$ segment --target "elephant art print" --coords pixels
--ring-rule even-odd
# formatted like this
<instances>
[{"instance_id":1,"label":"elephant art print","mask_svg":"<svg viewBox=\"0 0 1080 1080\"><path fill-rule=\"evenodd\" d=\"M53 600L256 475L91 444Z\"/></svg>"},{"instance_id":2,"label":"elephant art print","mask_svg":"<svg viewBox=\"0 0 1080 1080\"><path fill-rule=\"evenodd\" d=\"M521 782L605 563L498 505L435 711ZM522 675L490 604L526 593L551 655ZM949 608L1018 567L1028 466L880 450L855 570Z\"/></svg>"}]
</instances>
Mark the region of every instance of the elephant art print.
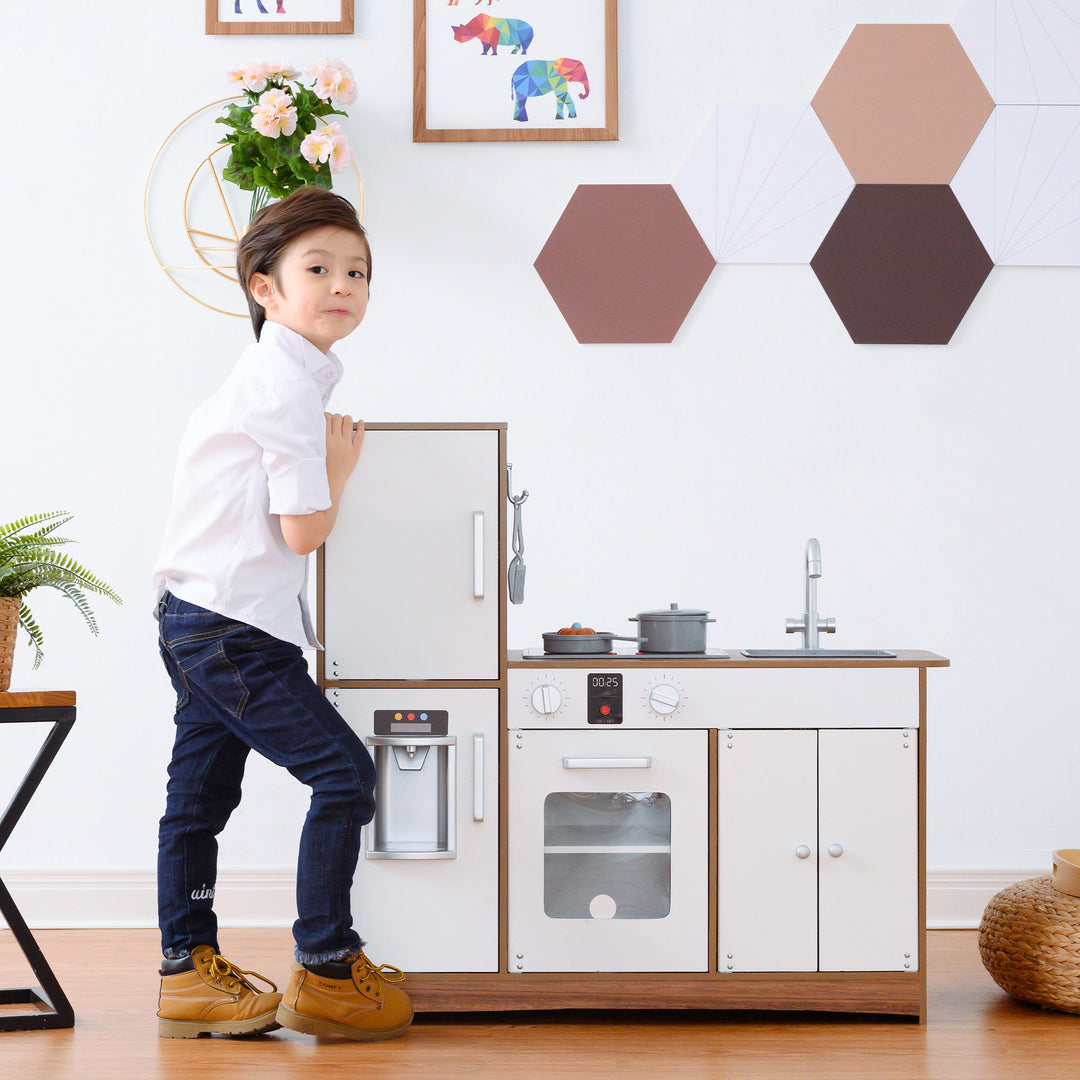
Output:
<instances>
[{"instance_id":1,"label":"elephant art print","mask_svg":"<svg viewBox=\"0 0 1080 1080\"><path fill-rule=\"evenodd\" d=\"M577 115L569 83L576 82L583 86L584 92L578 96L582 101L589 96L589 82L585 68L581 61L568 58L559 58L553 61L531 61L521 64L514 72L511 79L515 121L525 122L529 120L526 110L526 102L528 98L554 93L556 100L556 119L564 119L564 108L568 106L568 117L573 120Z\"/></svg>"},{"instance_id":2,"label":"elephant art print","mask_svg":"<svg viewBox=\"0 0 1080 1080\"><path fill-rule=\"evenodd\" d=\"M512 46L511 53L525 55L534 35L533 26L519 19L505 19L482 14L476 16L464 25L451 26L456 42L466 42L476 38L482 43L482 55L497 55L498 46Z\"/></svg>"}]
</instances>

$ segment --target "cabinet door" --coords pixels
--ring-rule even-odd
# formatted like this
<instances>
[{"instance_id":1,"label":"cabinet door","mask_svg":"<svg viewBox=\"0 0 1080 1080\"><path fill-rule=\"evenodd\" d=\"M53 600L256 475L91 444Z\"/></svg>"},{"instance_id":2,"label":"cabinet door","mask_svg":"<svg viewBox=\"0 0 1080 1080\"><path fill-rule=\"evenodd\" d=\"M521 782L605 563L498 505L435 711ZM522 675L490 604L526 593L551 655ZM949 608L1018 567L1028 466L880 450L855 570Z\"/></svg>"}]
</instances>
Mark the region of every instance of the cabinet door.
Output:
<instances>
[{"instance_id":1,"label":"cabinet door","mask_svg":"<svg viewBox=\"0 0 1080 1080\"><path fill-rule=\"evenodd\" d=\"M565 971L708 971L708 874L707 865L708 747L706 731L552 731L515 731L509 764L510 805L509 918L510 972Z\"/></svg>"},{"instance_id":2,"label":"cabinet door","mask_svg":"<svg viewBox=\"0 0 1080 1080\"><path fill-rule=\"evenodd\" d=\"M815 971L818 965L817 918L817 732L812 730L740 730L720 733L718 791L718 972Z\"/></svg>"},{"instance_id":3,"label":"cabinet door","mask_svg":"<svg viewBox=\"0 0 1080 1080\"><path fill-rule=\"evenodd\" d=\"M399 680L499 678L499 596L503 584L499 570L499 443L497 430L394 430L368 431L359 461L347 484L334 531L325 544L323 605L327 676L332 679Z\"/></svg>"},{"instance_id":4,"label":"cabinet door","mask_svg":"<svg viewBox=\"0 0 1080 1080\"><path fill-rule=\"evenodd\" d=\"M821 971L918 970L918 880L917 729L891 730L824 730L819 733L820 967Z\"/></svg>"},{"instance_id":5,"label":"cabinet door","mask_svg":"<svg viewBox=\"0 0 1080 1080\"><path fill-rule=\"evenodd\" d=\"M372 735L375 710L415 711L444 708L448 713L449 734L455 736L454 858L367 858L373 825L366 826L364 848L357 867L352 894L354 922L358 933L370 943L368 952L376 962L388 962L414 972L498 971L499 881L498 838L498 691L493 689L408 689L331 689L327 695L362 739ZM437 792L423 791L417 806L431 806L437 799Z\"/></svg>"}]
</instances>

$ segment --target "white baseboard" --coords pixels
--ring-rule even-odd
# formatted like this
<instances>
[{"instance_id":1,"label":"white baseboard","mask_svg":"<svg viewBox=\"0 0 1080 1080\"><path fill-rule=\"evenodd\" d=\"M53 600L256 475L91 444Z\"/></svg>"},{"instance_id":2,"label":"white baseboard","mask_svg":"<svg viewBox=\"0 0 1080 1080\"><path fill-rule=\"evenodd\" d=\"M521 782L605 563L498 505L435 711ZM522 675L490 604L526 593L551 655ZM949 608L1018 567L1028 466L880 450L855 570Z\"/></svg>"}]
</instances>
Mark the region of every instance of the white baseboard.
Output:
<instances>
[{"instance_id":1,"label":"white baseboard","mask_svg":"<svg viewBox=\"0 0 1080 1080\"><path fill-rule=\"evenodd\" d=\"M7 870L2 876L31 929L156 927L156 877L154 871L100 870L60 871ZM291 868L250 868L219 871L215 906L222 927L265 926L290 926L295 918L295 871ZM977 928L987 903L998 891L1018 881L1047 874L1047 869L1023 870L946 869L927 873L927 924L930 929Z\"/></svg>"},{"instance_id":2,"label":"white baseboard","mask_svg":"<svg viewBox=\"0 0 1080 1080\"><path fill-rule=\"evenodd\" d=\"M30 929L105 928L157 927L156 873L152 870L95 870L59 871L9 870L1 875ZM295 869L289 868L219 869L215 907L221 927L259 926L291 926L295 918Z\"/></svg>"},{"instance_id":3,"label":"white baseboard","mask_svg":"<svg viewBox=\"0 0 1080 1080\"><path fill-rule=\"evenodd\" d=\"M984 909L996 893L1020 880L1049 875L1049 868L1018 870L953 869L931 870L927 872L927 929L955 929L978 928Z\"/></svg>"}]
</instances>

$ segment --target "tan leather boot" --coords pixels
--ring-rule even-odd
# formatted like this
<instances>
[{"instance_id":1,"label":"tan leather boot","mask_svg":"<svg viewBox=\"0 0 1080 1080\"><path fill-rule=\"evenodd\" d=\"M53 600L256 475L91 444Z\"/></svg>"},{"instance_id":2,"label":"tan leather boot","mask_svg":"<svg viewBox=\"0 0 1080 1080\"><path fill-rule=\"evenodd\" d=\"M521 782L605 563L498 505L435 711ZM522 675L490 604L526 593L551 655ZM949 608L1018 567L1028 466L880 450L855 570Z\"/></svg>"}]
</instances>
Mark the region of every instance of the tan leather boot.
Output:
<instances>
[{"instance_id":1,"label":"tan leather boot","mask_svg":"<svg viewBox=\"0 0 1080 1080\"><path fill-rule=\"evenodd\" d=\"M390 965L374 966L362 952L355 960L342 964L344 978L334 978L312 972L300 964L293 964L291 979L277 1012L278 1023L283 1027L312 1035L334 1035L362 1041L394 1038L403 1033L413 1019L412 1003L405 991L391 984L405 980L404 972Z\"/></svg>"},{"instance_id":2,"label":"tan leather boot","mask_svg":"<svg viewBox=\"0 0 1080 1080\"><path fill-rule=\"evenodd\" d=\"M274 983L259 974L235 968L210 945L196 946L191 955L193 969L162 976L159 1000L159 1036L169 1038L192 1038L209 1033L244 1035L274 1030L280 1026L275 1017L281 998ZM253 976L269 985L273 992L259 992L245 976Z\"/></svg>"}]
</instances>

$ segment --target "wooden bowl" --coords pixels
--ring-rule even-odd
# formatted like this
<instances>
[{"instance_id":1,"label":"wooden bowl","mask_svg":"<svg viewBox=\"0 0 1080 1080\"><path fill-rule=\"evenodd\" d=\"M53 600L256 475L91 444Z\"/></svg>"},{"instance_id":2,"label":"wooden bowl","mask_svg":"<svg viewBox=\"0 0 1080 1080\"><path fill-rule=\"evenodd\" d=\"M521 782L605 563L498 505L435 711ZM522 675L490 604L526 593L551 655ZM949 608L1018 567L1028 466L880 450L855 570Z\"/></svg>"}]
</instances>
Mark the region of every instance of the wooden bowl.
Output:
<instances>
[{"instance_id":1,"label":"wooden bowl","mask_svg":"<svg viewBox=\"0 0 1080 1080\"><path fill-rule=\"evenodd\" d=\"M1080 849L1064 849L1053 852L1053 886L1057 890L1076 897L1080 897Z\"/></svg>"}]
</instances>

